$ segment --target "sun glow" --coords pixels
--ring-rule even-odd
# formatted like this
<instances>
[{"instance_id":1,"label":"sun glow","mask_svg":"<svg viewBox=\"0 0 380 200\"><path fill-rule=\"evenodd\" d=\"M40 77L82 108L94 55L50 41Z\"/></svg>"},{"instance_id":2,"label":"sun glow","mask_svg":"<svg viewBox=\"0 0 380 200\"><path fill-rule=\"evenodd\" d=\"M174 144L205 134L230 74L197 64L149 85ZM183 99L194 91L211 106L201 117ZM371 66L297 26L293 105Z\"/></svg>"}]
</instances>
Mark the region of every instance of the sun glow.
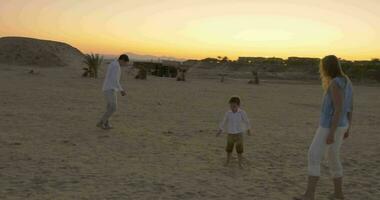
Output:
<instances>
[{"instance_id":1,"label":"sun glow","mask_svg":"<svg viewBox=\"0 0 380 200\"><path fill-rule=\"evenodd\" d=\"M197 0L182 2L174 0L157 1L147 0L118 0L114 1L90 0L83 1L67 0L36 0L30 1L18 0L0 2L0 36L16 35L63 41L69 43L85 52L95 52L109 54L118 54L122 52L132 52L144 54L163 55L185 58L201 58L209 56L227 56L234 58L241 56L277 56L281 57L296 56L305 56L320 57L326 54L333 53L349 59L368 59L380 56L380 23L379 4L374 0L365 0L358 3L354 0L336 1L282 0L251 1L245 0L230 1L224 0L213 0L205 1Z\"/></svg>"}]
</instances>

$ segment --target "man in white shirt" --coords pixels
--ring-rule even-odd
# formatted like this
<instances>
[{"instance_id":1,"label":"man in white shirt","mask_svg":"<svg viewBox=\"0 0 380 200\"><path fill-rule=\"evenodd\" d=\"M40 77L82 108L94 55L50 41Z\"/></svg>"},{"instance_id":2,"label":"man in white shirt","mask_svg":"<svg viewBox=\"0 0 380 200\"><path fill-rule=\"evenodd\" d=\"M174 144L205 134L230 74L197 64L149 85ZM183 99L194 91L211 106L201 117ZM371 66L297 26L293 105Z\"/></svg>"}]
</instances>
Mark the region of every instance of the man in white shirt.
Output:
<instances>
[{"instance_id":1,"label":"man in white shirt","mask_svg":"<svg viewBox=\"0 0 380 200\"><path fill-rule=\"evenodd\" d=\"M226 113L222 122L220 125L217 135L218 136L223 132L227 132L227 142L226 149L227 155L226 166L229 164L232 152L235 145L238 156L239 166L242 167L242 155L244 147L243 144L243 133L246 131L249 136L251 127L249 120L245 111L240 108L240 98L235 96L229 100L230 110L226 112Z\"/></svg>"},{"instance_id":2,"label":"man in white shirt","mask_svg":"<svg viewBox=\"0 0 380 200\"><path fill-rule=\"evenodd\" d=\"M122 96L126 96L126 93L120 84L121 70L121 66L127 66L129 62L129 57L125 54L124 54L119 57L119 59L114 61L108 65L107 71L103 85L103 91L107 104L106 111L101 118L101 119L96 126L105 129L111 129L112 127L109 122L109 120L113 113L116 111L117 107L117 93L120 92Z\"/></svg>"}]
</instances>

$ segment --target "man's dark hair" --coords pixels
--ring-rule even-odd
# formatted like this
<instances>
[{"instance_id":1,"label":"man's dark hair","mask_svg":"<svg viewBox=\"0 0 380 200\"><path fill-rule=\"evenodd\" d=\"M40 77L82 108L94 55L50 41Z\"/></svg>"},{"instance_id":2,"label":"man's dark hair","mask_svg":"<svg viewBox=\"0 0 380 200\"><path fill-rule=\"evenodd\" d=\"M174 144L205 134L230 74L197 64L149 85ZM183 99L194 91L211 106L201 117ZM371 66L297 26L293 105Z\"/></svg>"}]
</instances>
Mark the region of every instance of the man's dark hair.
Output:
<instances>
[{"instance_id":1,"label":"man's dark hair","mask_svg":"<svg viewBox=\"0 0 380 200\"><path fill-rule=\"evenodd\" d=\"M123 54L121 55L120 55L118 60L121 60L125 62L129 62L129 58L128 55L124 54Z\"/></svg>"},{"instance_id":2,"label":"man's dark hair","mask_svg":"<svg viewBox=\"0 0 380 200\"><path fill-rule=\"evenodd\" d=\"M234 96L230 98L229 103L232 104L230 103L235 103L240 106L240 98L238 96Z\"/></svg>"}]
</instances>

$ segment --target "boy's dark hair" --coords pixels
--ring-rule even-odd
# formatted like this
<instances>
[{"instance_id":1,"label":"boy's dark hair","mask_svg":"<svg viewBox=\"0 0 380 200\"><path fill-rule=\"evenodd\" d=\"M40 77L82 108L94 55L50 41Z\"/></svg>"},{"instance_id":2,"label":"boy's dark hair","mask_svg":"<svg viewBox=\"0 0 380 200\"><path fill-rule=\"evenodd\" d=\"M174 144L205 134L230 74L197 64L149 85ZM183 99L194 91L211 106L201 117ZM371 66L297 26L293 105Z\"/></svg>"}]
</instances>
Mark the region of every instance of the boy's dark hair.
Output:
<instances>
[{"instance_id":1,"label":"boy's dark hair","mask_svg":"<svg viewBox=\"0 0 380 200\"><path fill-rule=\"evenodd\" d=\"M123 54L121 55L120 55L118 60L121 60L125 62L129 62L129 58L128 55L124 54Z\"/></svg>"},{"instance_id":2,"label":"boy's dark hair","mask_svg":"<svg viewBox=\"0 0 380 200\"><path fill-rule=\"evenodd\" d=\"M240 98L238 96L234 96L230 98L229 103L232 104L230 103L235 103L240 106Z\"/></svg>"}]
</instances>

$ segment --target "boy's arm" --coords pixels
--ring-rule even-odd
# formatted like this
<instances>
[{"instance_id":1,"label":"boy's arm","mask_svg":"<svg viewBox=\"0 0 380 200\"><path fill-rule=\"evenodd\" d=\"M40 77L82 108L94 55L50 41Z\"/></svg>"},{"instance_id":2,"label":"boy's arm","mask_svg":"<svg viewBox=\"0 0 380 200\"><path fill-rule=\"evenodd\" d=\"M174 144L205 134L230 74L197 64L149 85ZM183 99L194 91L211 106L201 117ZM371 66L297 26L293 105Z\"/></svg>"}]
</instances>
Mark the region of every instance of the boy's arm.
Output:
<instances>
[{"instance_id":1,"label":"boy's arm","mask_svg":"<svg viewBox=\"0 0 380 200\"><path fill-rule=\"evenodd\" d=\"M227 115L229 114L227 112L224 116L223 120L222 121L219 125L219 129L217 133L217 137L218 136L224 131L225 127L228 117Z\"/></svg>"}]
</instances>

